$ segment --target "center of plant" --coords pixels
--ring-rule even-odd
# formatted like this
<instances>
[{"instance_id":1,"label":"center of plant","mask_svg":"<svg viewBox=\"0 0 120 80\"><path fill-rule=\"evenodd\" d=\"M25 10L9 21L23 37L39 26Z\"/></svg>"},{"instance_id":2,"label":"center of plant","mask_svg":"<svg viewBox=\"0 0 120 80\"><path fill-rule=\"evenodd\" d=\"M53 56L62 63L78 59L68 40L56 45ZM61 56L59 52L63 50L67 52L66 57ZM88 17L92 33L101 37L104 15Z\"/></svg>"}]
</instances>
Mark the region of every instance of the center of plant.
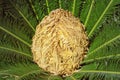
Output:
<instances>
[{"instance_id":1,"label":"center of plant","mask_svg":"<svg viewBox=\"0 0 120 80\"><path fill-rule=\"evenodd\" d=\"M56 75L69 75L76 71L80 66L80 64L82 61L88 48L88 38L85 31L83 24L69 12L62 9L57 9L53 11L49 14L50 15L44 17L43 19L37 26L35 34L32 40L33 40L32 47L33 56L34 60L39 66L41 68Z\"/></svg>"}]
</instances>

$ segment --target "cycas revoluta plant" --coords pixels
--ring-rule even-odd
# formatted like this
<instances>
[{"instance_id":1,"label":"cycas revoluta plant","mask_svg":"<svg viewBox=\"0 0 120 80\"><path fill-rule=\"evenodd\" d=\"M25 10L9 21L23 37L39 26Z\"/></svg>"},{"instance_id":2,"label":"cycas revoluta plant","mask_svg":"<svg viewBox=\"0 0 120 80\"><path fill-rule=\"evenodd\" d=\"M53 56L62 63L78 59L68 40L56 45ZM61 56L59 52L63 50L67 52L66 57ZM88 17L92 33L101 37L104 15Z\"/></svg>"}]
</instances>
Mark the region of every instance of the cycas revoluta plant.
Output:
<instances>
[{"instance_id":1,"label":"cycas revoluta plant","mask_svg":"<svg viewBox=\"0 0 120 80\"><path fill-rule=\"evenodd\" d=\"M120 42L120 0L0 0L0 80L119 80L120 78L120 46L119 48ZM66 77L62 77L58 75L54 75L40 68L39 67L33 60L33 56L31 51L32 39L33 35L34 35L36 30L36 26L42 21L43 17L44 17L49 14L52 10L58 9L59 8L66 10L71 11L73 15L80 19L86 30L89 40L89 49L87 53L86 52L86 56L82 62L80 62L81 67L78 70L78 72L76 72L71 75Z\"/></svg>"}]
</instances>

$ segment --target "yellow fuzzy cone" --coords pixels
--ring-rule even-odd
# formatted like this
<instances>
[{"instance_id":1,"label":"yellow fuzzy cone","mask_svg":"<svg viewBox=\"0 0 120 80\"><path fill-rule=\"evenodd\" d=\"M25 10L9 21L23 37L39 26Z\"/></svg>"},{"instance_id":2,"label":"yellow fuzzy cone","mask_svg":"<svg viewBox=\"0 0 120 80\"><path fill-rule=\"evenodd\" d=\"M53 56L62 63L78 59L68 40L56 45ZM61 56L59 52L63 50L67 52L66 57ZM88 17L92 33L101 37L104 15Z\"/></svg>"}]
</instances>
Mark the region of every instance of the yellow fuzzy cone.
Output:
<instances>
[{"instance_id":1,"label":"yellow fuzzy cone","mask_svg":"<svg viewBox=\"0 0 120 80\"><path fill-rule=\"evenodd\" d=\"M69 75L76 71L80 66L80 64L82 61L88 48L87 49L88 41L88 37L87 37L83 26L80 22L79 19L75 18L71 13L62 9L58 9L53 11L48 15L49 16L44 17L42 21L37 26L35 34L32 40L33 41L32 46L32 51L34 60L39 66L40 67L46 71L53 73L56 75Z\"/></svg>"}]
</instances>

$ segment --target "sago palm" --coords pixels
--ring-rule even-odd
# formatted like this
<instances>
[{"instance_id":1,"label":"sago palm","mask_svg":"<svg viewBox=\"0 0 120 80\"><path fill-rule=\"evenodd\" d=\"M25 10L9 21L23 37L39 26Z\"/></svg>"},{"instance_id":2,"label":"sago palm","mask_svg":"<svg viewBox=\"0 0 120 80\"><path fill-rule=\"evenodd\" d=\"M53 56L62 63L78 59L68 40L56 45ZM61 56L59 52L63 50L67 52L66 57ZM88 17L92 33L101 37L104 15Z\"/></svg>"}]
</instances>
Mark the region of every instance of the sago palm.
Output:
<instances>
[{"instance_id":1,"label":"sago palm","mask_svg":"<svg viewBox=\"0 0 120 80\"><path fill-rule=\"evenodd\" d=\"M0 80L120 80L120 0L0 0ZM48 69L37 66L40 64L40 66L47 64L46 63L37 62L42 59L47 60L47 57L49 57L49 60L52 59L48 54L44 54L46 59L41 55L39 51L42 48L44 48L44 52L48 53L53 56L54 49L57 47L54 45L48 49L48 48L43 45L47 44L49 48L49 45L53 43L48 41L53 41L55 45L55 42L59 43L61 47L57 54L62 51L64 47L68 50L68 46L70 46L69 48L72 52L73 44L80 44L85 42L86 39L86 46L82 45L78 45L79 49L75 49L78 54L75 55L69 51L68 51L64 51L62 54L66 56L73 55L75 56L71 56L77 61L76 65L78 66L75 71L72 72L68 75L62 75L67 73L63 73L53 74L54 72L51 71L51 67L54 71L53 65ZM56 10L56 9L65 11L71 14L65 18L62 18L67 21L65 22L58 27L58 32L56 32L56 37L62 37L63 41L51 38L51 31L55 25L51 26L51 30L48 30L46 24L52 25L52 20L46 19L46 15L50 16L52 11ZM75 23L81 25L81 31L79 29ZM35 53L37 48L39 48L37 56ZM75 61L68 58L67 62ZM66 62L66 57L60 62ZM81 52L81 49L83 49L83 55L80 56ZM67 46L62 44L63 42L69 45ZM67 40L72 42L69 44L67 43ZM59 25L55 21L54 24ZM65 70L69 70L67 66ZM79 34L79 31L84 33ZM78 42L79 38L81 43ZM37 61L33 60L34 57ZM78 17L79 21L76 21ZM84 37L80 37L84 35L86 34ZM51 60L54 62L55 59ZM73 27L72 29L68 27ZM69 18L71 21L70 23ZM37 57L40 59L35 58Z\"/></svg>"}]
</instances>

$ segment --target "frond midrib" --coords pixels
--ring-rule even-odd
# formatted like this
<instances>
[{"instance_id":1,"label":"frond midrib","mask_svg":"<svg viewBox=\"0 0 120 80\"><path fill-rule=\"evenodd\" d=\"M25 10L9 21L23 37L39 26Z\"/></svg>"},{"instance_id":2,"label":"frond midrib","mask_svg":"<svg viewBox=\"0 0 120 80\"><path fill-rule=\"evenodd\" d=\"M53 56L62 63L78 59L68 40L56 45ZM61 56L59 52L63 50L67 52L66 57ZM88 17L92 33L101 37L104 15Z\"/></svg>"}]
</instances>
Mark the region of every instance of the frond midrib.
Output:
<instances>
[{"instance_id":1,"label":"frond midrib","mask_svg":"<svg viewBox=\"0 0 120 80\"><path fill-rule=\"evenodd\" d=\"M62 8L61 4L61 0L59 0L59 8Z\"/></svg>"},{"instance_id":2,"label":"frond midrib","mask_svg":"<svg viewBox=\"0 0 120 80\"><path fill-rule=\"evenodd\" d=\"M89 11L88 12L84 25L86 26L84 27L87 27L87 23L89 19L93 6L94 2L94 0L92 0Z\"/></svg>"},{"instance_id":3,"label":"frond midrib","mask_svg":"<svg viewBox=\"0 0 120 80\"><path fill-rule=\"evenodd\" d=\"M75 8L76 0L73 0L72 12L73 16L75 12Z\"/></svg>"},{"instance_id":4,"label":"frond midrib","mask_svg":"<svg viewBox=\"0 0 120 80\"><path fill-rule=\"evenodd\" d=\"M81 70L80 73L98 73L111 74L115 74L120 75L120 72L113 71L109 71L97 70Z\"/></svg>"},{"instance_id":5,"label":"frond midrib","mask_svg":"<svg viewBox=\"0 0 120 80\"><path fill-rule=\"evenodd\" d=\"M49 7L48 0L46 0L46 3L48 15L50 12L50 8Z\"/></svg>"}]
</instances>

